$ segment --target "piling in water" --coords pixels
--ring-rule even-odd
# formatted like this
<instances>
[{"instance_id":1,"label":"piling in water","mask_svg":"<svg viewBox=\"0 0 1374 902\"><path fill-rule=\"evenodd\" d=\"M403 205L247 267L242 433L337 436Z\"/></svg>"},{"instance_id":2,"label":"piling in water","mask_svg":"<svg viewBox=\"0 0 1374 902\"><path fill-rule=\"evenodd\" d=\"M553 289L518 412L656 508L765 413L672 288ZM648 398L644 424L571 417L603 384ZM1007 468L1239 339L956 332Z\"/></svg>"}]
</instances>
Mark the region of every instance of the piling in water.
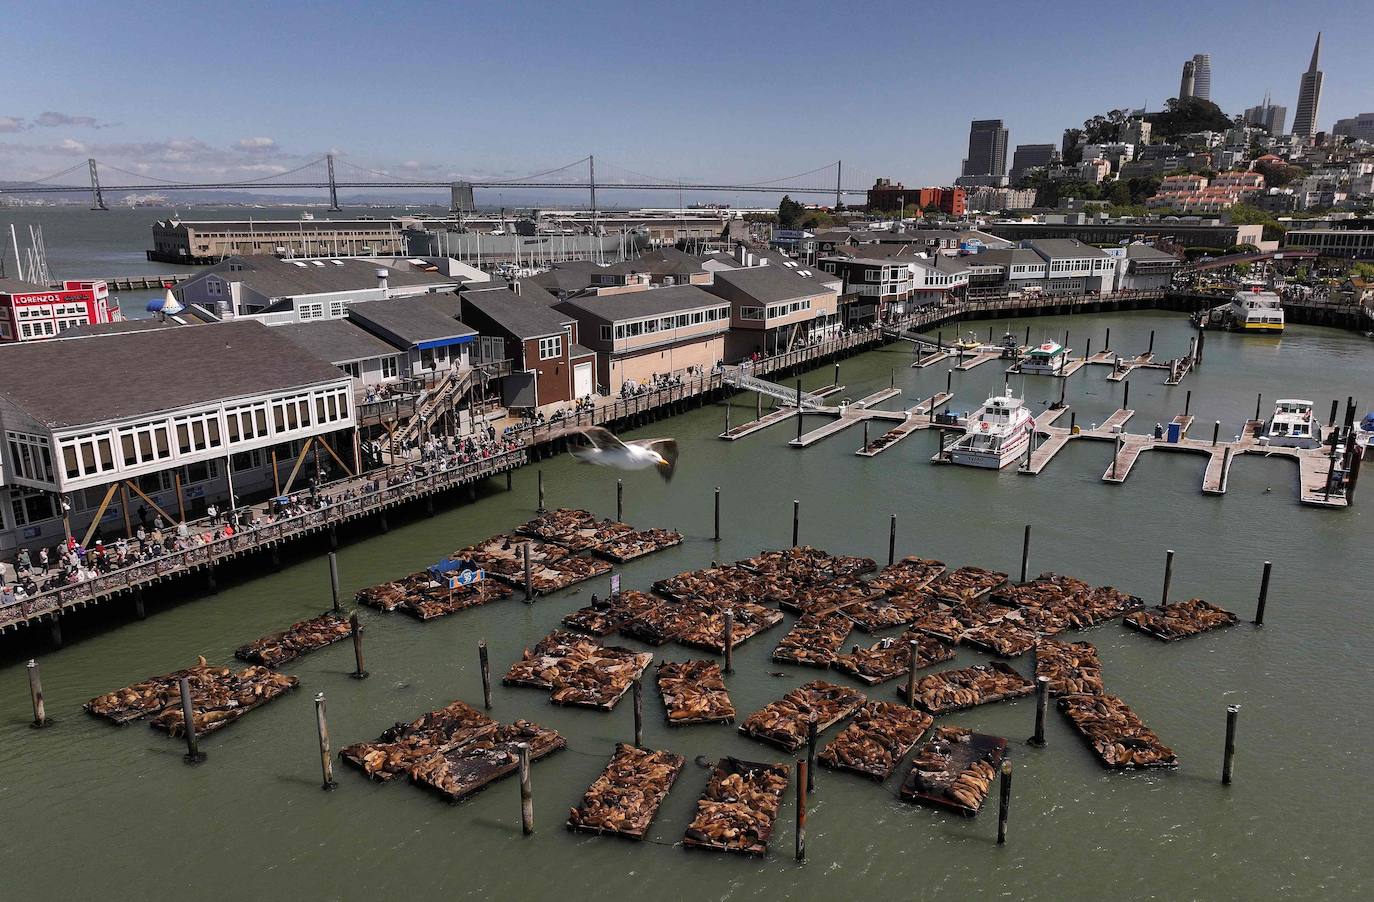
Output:
<instances>
[{"instance_id":1,"label":"piling in water","mask_svg":"<svg viewBox=\"0 0 1374 902\"><path fill-rule=\"evenodd\" d=\"M1028 740L1028 744L1036 748L1042 748L1046 746L1045 733L1045 724L1049 693L1049 677L1039 675L1036 679L1036 704L1035 727L1033 736Z\"/></svg>"},{"instance_id":2,"label":"piling in water","mask_svg":"<svg viewBox=\"0 0 1374 902\"><path fill-rule=\"evenodd\" d=\"M1161 605L1168 605L1174 557L1175 551L1169 548L1166 552L1166 559L1163 582L1161 600Z\"/></svg>"},{"instance_id":3,"label":"piling in water","mask_svg":"<svg viewBox=\"0 0 1374 902\"><path fill-rule=\"evenodd\" d=\"M719 542L721 538L720 521L721 523L720 512L721 491L719 485L714 488L714 532L713 537L715 542Z\"/></svg>"},{"instance_id":4,"label":"piling in water","mask_svg":"<svg viewBox=\"0 0 1374 902\"><path fill-rule=\"evenodd\" d=\"M488 648L485 638L478 643L480 669L484 704L485 710L491 710L492 706Z\"/></svg>"},{"instance_id":5,"label":"piling in water","mask_svg":"<svg viewBox=\"0 0 1374 902\"><path fill-rule=\"evenodd\" d=\"M530 747L528 743L518 743L519 788L521 804L522 833L527 836L534 832L534 818L530 766Z\"/></svg>"},{"instance_id":6,"label":"piling in water","mask_svg":"<svg viewBox=\"0 0 1374 902\"><path fill-rule=\"evenodd\" d=\"M1026 524L1024 528L1022 553L1020 571L1020 583L1026 583L1028 574L1028 559L1031 535L1031 524Z\"/></svg>"},{"instance_id":7,"label":"piling in water","mask_svg":"<svg viewBox=\"0 0 1374 902\"><path fill-rule=\"evenodd\" d=\"M31 725L35 728L42 728L50 724L46 717L39 665L35 659L31 659L26 663L33 713L33 720Z\"/></svg>"},{"instance_id":8,"label":"piling in water","mask_svg":"<svg viewBox=\"0 0 1374 902\"><path fill-rule=\"evenodd\" d=\"M325 694L321 692L316 695L315 700L318 739L322 770L322 788L326 791L332 790L337 785L333 778L332 767L332 759L328 734L325 705Z\"/></svg>"},{"instance_id":9,"label":"piling in water","mask_svg":"<svg viewBox=\"0 0 1374 902\"><path fill-rule=\"evenodd\" d=\"M188 764L196 764L204 761L206 756L199 750L195 724L189 679L184 675L179 681L180 698L187 749L184 759Z\"/></svg>"},{"instance_id":10,"label":"piling in water","mask_svg":"<svg viewBox=\"0 0 1374 902\"><path fill-rule=\"evenodd\" d=\"M364 662L362 638L362 630L357 613L355 612L350 615L349 621L355 657L355 670L350 676L355 679L366 679L369 675L364 666Z\"/></svg>"},{"instance_id":11,"label":"piling in water","mask_svg":"<svg viewBox=\"0 0 1374 902\"><path fill-rule=\"evenodd\" d=\"M623 522L623 494L624 492L623 479L618 478L616 492L616 522Z\"/></svg>"},{"instance_id":12,"label":"piling in water","mask_svg":"<svg viewBox=\"0 0 1374 902\"><path fill-rule=\"evenodd\" d=\"M1227 785L1232 783L1237 722L1240 705L1229 705L1227 709L1226 730L1222 778L1222 784Z\"/></svg>"},{"instance_id":13,"label":"piling in water","mask_svg":"<svg viewBox=\"0 0 1374 902\"><path fill-rule=\"evenodd\" d=\"M890 518L890 522L888 556L888 565L891 566L895 564L895 549L897 522L897 518L896 514L892 514Z\"/></svg>"},{"instance_id":14,"label":"piling in water","mask_svg":"<svg viewBox=\"0 0 1374 902\"><path fill-rule=\"evenodd\" d=\"M799 543L799 501L794 499L793 506L792 531L792 547L797 547Z\"/></svg>"},{"instance_id":15,"label":"piling in water","mask_svg":"<svg viewBox=\"0 0 1374 902\"><path fill-rule=\"evenodd\" d=\"M1192 390L1187 390L1185 398L1185 403L1184 416L1188 416L1190 411L1191 399Z\"/></svg>"},{"instance_id":16,"label":"piling in water","mask_svg":"<svg viewBox=\"0 0 1374 902\"><path fill-rule=\"evenodd\" d=\"M815 787L816 758L817 748L817 720L813 715L807 725L806 783L808 792L814 791Z\"/></svg>"},{"instance_id":17,"label":"piling in water","mask_svg":"<svg viewBox=\"0 0 1374 902\"><path fill-rule=\"evenodd\" d=\"M1214 429L1211 444L1214 448L1217 445L1219 436L1220 425L1221 425L1219 420L1214 422Z\"/></svg>"},{"instance_id":18,"label":"piling in water","mask_svg":"<svg viewBox=\"0 0 1374 902\"><path fill-rule=\"evenodd\" d=\"M339 593L339 580L336 554L331 551L328 555L328 563L332 602L332 608L334 612L341 613Z\"/></svg>"},{"instance_id":19,"label":"piling in water","mask_svg":"<svg viewBox=\"0 0 1374 902\"><path fill-rule=\"evenodd\" d=\"M633 696L634 740L634 748L643 748L642 732L643 728L643 688L642 679L636 678L632 684Z\"/></svg>"},{"instance_id":20,"label":"piling in water","mask_svg":"<svg viewBox=\"0 0 1374 902\"><path fill-rule=\"evenodd\" d=\"M914 708L916 704L916 691L918 664L919 641L913 640L908 643L909 648L908 665L908 675L906 694L908 706Z\"/></svg>"},{"instance_id":21,"label":"piling in water","mask_svg":"<svg viewBox=\"0 0 1374 902\"><path fill-rule=\"evenodd\" d=\"M524 591L525 601L530 603L533 599L533 585L531 551L531 543L527 541L523 545L523 563Z\"/></svg>"},{"instance_id":22,"label":"piling in water","mask_svg":"<svg viewBox=\"0 0 1374 902\"><path fill-rule=\"evenodd\" d=\"M803 861L805 857L805 851L806 839L805 832L807 808L808 782L810 769L805 759L796 762L797 775L796 792L796 806L795 857L797 861Z\"/></svg>"},{"instance_id":23,"label":"piling in water","mask_svg":"<svg viewBox=\"0 0 1374 902\"><path fill-rule=\"evenodd\" d=\"M1000 771L1000 796L997 841L998 845L1005 844L1007 832L1011 794L1012 765L1009 760L1003 760Z\"/></svg>"},{"instance_id":24,"label":"piling in water","mask_svg":"<svg viewBox=\"0 0 1374 902\"><path fill-rule=\"evenodd\" d=\"M1129 378L1122 381L1123 387L1123 392L1122 409L1130 409L1129 405L1130 385Z\"/></svg>"},{"instance_id":25,"label":"piling in water","mask_svg":"<svg viewBox=\"0 0 1374 902\"><path fill-rule=\"evenodd\" d=\"M1263 570L1255 616L1253 622L1257 626L1263 625L1272 568L1271 561L1264 561Z\"/></svg>"},{"instance_id":26,"label":"piling in water","mask_svg":"<svg viewBox=\"0 0 1374 902\"><path fill-rule=\"evenodd\" d=\"M724 614L723 623L723 633L724 673L733 673L733 639L734 613L733 609L727 609Z\"/></svg>"},{"instance_id":27,"label":"piling in water","mask_svg":"<svg viewBox=\"0 0 1374 902\"><path fill-rule=\"evenodd\" d=\"M537 513L541 514L546 513L544 475L542 469L537 471L537 490L538 496Z\"/></svg>"}]
</instances>

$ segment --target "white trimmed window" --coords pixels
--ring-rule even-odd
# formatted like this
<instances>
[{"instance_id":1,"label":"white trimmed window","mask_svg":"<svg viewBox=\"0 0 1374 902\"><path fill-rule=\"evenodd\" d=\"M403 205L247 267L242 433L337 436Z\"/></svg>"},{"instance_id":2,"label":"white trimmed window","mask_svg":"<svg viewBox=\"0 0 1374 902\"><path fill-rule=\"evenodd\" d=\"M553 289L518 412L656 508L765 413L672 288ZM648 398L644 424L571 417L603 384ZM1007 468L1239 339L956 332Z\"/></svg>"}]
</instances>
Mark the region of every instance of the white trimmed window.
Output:
<instances>
[{"instance_id":1,"label":"white trimmed window","mask_svg":"<svg viewBox=\"0 0 1374 902\"><path fill-rule=\"evenodd\" d=\"M562 353L562 336L540 338L538 347L540 360L546 360L560 357Z\"/></svg>"}]
</instances>

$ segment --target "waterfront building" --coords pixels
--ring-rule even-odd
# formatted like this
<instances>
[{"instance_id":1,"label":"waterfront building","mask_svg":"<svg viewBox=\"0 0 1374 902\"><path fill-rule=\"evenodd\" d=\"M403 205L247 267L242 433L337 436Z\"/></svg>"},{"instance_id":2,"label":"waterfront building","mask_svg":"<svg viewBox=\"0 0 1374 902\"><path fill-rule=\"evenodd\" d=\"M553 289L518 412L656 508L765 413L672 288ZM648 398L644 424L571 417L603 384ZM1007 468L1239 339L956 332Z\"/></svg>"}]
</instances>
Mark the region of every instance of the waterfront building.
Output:
<instances>
[{"instance_id":1,"label":"waterfront building","mask_svg":"<svg viewBox=\"0 0 1374 902\"><path fill-rule=\"evenodd\" d=\"M1046 238L1067 238L1097 245L1117 245L1122 242L1166 240L1184 247L1203 247L1224 248L1246 243L1258 245L1262 239L1262 225L1240 225L1216 221L1205 222L1133 220L1092 222L1079 218L1074 221L990 222L983 227L986 232L1011 241Z\"/></svg>"},{"instance_id":2,"label":"waterfront building","mask_svg":"<svg viewBox=\"0 0 1374 902\"><path fill-rule=\"evenodd\" d=\"M653 250L630 259L603 266L594 266L587 270L590 277L590 287L602 293L619 288L634 289L645 285L666 286L685 284L709 284L712 276L702 267L702 258L684 252L672 247L666 247Z\"/></svg>"},{"instance_id":3,"label":"waterfront building","mask_svg":"<svg viewBox=\"0 0 1374 902\"><path fill-rule=\"evenodd\" d=\"M259 322L244 321L175 328L161 328L0 346L0 461L0 551L55 544L70 534L87 546L102 527L123 534L159 515L169 528L181 519L197 516L211 502L223 508L232 499L273 487L273 460L289 469L304 443L322 437L339 458L355 466L353 396L349 376ZM131 361L148 362L147 378L112 387L111 374L127 371Z\"/></svg>"},{"instance_id":4,"label":"waterfront building","mask_svg":"<svg viewBox=\"0 0 1374 902\"><path fill-rule=\"evenodd\" d=\"M1017 145L1014 152L1010 174L1010 182L1014 185L1018 184L1031 168L1047 168L1058 159L1058 150L1054 144L1049 144L1027 144Z\"/></svg>"},{"instance_id":5,"label":"waterfront building","mask_svg":"<svg viewBox=\"0 0 1374 902\"><path fill-rule=\"evenodd\" d=\"M1374 142L1374 113L1361 113L1356 116L1337 120L1332 130L1334 135L1370 142Z\"/></svg>"},{"instance_id":6,"label":"waterfront building","mask_svg":"<svg viewBox=\"0 0 1374 902\"><path fill-rule=\"evenodd\" d=\"M953 217L963 216L966 210L966 192L960 187L947 188L937 187L908 188L899 182L894 185L888 178L878 178L867 193L867 208L870 213L903 210L909 206L922 210L934 207Z\"/></svg>"},{"instance_id":7,"label":"waterfront building","mask_svg":"<svg viewBox=\"0 0 1374 902\"><path fill-rule=\"evenodd\" d=\"M1184 263L1182 259L1150 245L1137 242L1126 246L1123 264L1118 270L1117 290L1155 290L1169 288L1174 276Z\"/></svg>"},{"instance_id":8,"label":"waterfront building","mask_svg":"<svg viewBox=\"0 0 1374 902\"><path fill-rule=\"evenodd\" d=\"M72 328L116 322L121 319L121 312L116 301L111 299L105 282L100 280L69 280L62 283L60 289L19 280L0 278L0 343L33 341L54 337Z\"/></svg>"},{"instance_id":9,"label":"waterfront building","mask_svg":"<svg viewBox=\"0 0 1374 902\"><path fill-rule=\"evenodd\" d=\"M1321 38L1320 31L1316 39L1308 69L1301 77L1292 133L1297 137L1311 139L1318 131L1319 106L1322 87L1323 73L1318 69Z\"/></svg>"},{"instance_id":10,"label":"waterfront building","mask_svg":"<svg viewBox=\"0 0 1374 902\"><path fill-rule=\"evenodd\" d=\"M1292 220L1282 240L1282 247L1316 250L1322 256L1359 260L1374 260L1374 219L1352 219L1331 221L1311 220Z\"/></svg>"},{"instance_id":11,"label":"waterfront building","mask_svg":"<svg viewBox=\"0 0 1374 902\"><path fill-rule=\"evenodd\" d=\"M989 176L1002 177L1006 172L1006 156L1009 134L1001 119L975 120L971 123L968 142L968 156L963 162L961 176Z\"/></svg>"},{"instance_id":12,"label":"waterfront building","mask_svg":"<svg viewBox=\"0 0 1374 902\"><path fill-rule=\"evenodd\" d=\"M153 248L146 253L149 261L182 264L215 264L228 256L270 254L286 257L401 256L407 255L403 221L398 219L369 219L333 220L312 218L296 220L218 220L196 221L173 219L156 221L153 225Z\"/></svg>"},{"instance_id":13,"label":"waterfront building","mask_svg":"<svg viewBox=\"0 0 1374 902\"><path fill-rule=\"evenodd\" d=\"M222 317L265 314L273 321L304 321L343 317L349 305L360 302L450 291L467 282L489 279L485 273L455 261L446 261L456 274L443 274L436 265L423 260L387 261L353 258L294 259L259 254L230 257L178 286L172 292L184 306L198 305Z\"/></svg>"},{"instance_id":14,"label":"waterfront building","mask_svg":"<svg viewBox=\"0 0 1374 902\"><path fill-rule=\"evenodd\" d=\"M475 286L460 293L462 321L481 334L480 352L486 359L511 360L511 373L503 378L501 384L502 405L511 408L531 409L588 397L597 392L595 352L579 344L578 320L540 300L525 297L512 288L489 287L482 290Z\"/></svg>"},{"instance_id":15,"label":"waterfront building","mask_svg":"<svg viewBox=\"0 0 1374 902\"><path fill-rule=\"evenodd\" d=\"M1109 294L1116 289L1116 259L1106 251L1075 239L1036 239L1023 242L1023 246L1035 252L1045 263L1046 274L1043 289L1045 294Z\"/></svg>"},{"instance_id":16,"label":"waterfront building","mask_svg":"<svg viewBox=\"0 0 1374 902\"><path fill-rule=\"evenodd\" d=\"M738 360L755 353L769 355L783 352L806 341L825 339L838 330L838 295L826 286L811 268L794 270L774 265L765 265L718 272L707 290L731 303L731 320L726 349L726 360Z\"/></svg>"},{"instance_id":17,"label":"waterfront building","mask_svg":"<svg viewBox=\"0 0 1374 902\"><path fill-rule=\"evenodd\" d=\"M726 335L730 327L731 304L697 285L676 286L580 296L560 303L557 309L577 320L582 343L597 353L597 383L614 396L625 388L651 384L655 376L689 376L689 369L706 373L726 358Z\"/></svg>"}]
</instances>

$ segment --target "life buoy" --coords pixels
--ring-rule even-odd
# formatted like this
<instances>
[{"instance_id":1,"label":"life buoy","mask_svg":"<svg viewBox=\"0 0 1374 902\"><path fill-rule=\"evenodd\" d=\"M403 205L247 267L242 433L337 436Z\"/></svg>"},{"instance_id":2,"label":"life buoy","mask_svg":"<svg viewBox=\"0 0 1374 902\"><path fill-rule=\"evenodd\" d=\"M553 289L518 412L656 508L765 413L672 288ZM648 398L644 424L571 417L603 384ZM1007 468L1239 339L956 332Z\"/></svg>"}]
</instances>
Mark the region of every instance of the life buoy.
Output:
<instances>
[{"instance_id":1,"label":"life buoy","mask_svg":"<svg viewBox=\"0 0 1374 902\"><path fill-rule=\"evenodd\" d=\"M981 423L981 430L985 432L989 431L990 425L986 422Z\"/></svg>"}]
</instances>

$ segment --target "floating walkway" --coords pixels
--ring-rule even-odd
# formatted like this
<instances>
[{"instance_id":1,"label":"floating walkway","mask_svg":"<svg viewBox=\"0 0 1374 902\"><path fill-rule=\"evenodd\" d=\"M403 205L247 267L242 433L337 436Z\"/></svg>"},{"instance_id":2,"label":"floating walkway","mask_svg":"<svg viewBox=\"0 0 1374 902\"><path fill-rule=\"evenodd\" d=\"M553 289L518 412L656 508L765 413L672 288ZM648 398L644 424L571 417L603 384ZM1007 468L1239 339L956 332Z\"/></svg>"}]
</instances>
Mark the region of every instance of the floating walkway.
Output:
<instances>
[{"instance_id":1,"label":"floating walkway","mask_svg":"<svg viewBox=\"0 0 1374 902\"><path fill-rule=\"evenodd\" d=\"M950 429L964 428L962 424L945 424L935 423L933 417L935 409L951 400L954 394L948 392L940 392L927 401L922 402L907 410L902 421L897 425L855 452L859 456L874 457L908 436L915 432L931 428Z\"/></svg>"}]
</instances>

